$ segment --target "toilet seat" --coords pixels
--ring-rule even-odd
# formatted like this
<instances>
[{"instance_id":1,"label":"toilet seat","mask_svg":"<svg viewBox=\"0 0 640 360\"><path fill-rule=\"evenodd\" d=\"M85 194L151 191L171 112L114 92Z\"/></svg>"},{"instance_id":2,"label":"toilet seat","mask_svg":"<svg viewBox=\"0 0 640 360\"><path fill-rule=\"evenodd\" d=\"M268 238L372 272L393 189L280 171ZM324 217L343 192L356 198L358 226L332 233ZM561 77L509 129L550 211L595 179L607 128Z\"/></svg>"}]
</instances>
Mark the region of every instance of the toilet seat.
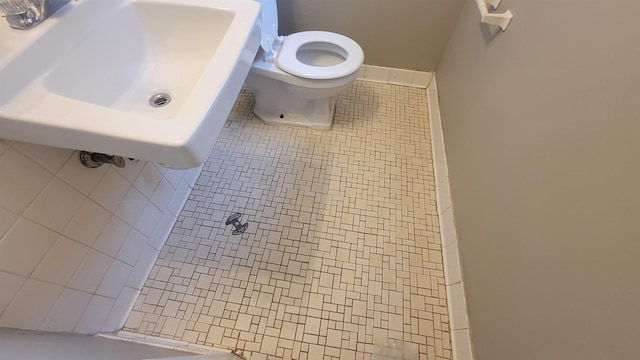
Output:
<instances>
[{"instance_id":1,"label":"toilet seat","mask_svg":"<svg viewBox=\"0 0 640 360\"><path fill-rule=\"evenodd\" d=\"M363 62L364 56L362 49L355 41L345 36L331 32L319 31L306 31L289 35L284 40L278 52L276 60L276 65L282 70L293 75L309 79L328 79L337 78L350 75L357 71ZM298 57L299 49L308 50L328 53L344 58L344 61L334 65L324 66L317 66L304 63Z\"/></svg>"}]
</instances>

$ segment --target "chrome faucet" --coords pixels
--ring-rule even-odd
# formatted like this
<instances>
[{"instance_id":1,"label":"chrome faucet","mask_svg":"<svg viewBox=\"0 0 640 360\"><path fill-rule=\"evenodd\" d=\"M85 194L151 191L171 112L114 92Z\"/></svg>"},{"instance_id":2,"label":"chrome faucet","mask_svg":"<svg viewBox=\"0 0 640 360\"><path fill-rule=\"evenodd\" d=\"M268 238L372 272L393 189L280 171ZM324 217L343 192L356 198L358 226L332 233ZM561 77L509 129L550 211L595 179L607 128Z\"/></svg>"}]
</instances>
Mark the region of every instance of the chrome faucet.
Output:
<instances>
[{"instance_id":1,"label":"chrome faucet","mask_svg":"<svg viewBox=\"0 0 640 360\"><path fill-rule=\"evenodd\" d=\"M5 15L7 21L12 28L24 30L30 29L38 25L71 0L0 0L0 9Z\"/></svg>"}]
</instances>

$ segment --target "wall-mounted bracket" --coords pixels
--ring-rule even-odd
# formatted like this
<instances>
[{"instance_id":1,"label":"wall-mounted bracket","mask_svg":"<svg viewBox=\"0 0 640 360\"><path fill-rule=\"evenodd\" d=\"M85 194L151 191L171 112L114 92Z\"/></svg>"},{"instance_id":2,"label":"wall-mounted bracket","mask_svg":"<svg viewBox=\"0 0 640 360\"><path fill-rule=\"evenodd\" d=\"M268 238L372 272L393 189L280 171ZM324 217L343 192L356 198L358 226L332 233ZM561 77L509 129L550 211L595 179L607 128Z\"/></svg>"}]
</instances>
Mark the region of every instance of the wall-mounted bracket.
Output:
<instances>
[{"instance_id":1,"label":"wall-mounted bracket","mask_svg":"<svg viewBox=\"0 0 640 360\"><path fill-rule=\"evenodd\" d=\"M503 13L490 13L487 7L487 4L491 5L494 11L500 4L502 0L476 0L481 16L481 22L484 23L499 26L504 32L510 23L513 16L512 12L509 10Z\"/></svg>"}]
</instances>

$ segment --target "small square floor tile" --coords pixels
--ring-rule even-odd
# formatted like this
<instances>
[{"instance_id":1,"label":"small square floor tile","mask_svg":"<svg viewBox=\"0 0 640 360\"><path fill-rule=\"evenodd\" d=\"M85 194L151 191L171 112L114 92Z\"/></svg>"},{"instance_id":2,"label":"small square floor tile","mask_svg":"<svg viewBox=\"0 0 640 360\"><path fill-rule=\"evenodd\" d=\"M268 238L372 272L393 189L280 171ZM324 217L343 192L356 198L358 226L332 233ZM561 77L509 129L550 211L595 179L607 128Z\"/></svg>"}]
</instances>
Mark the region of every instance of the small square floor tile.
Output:
<instances>
[{"instance_id":1,"label":"small square floor tile","mask_svg":"<svg viewBox=\"0 0 640 360\"><path fill-rule=\"evenodd\" d=\"M243 90L199 178L125 325L125 330L250 353L252 359L368 359L372 353L388 351L393 339L403 340L414 358L452 359L435 191L425 89L356 80L351 89L336 98L335 121L330 131L267 125L253 115L254 98L249 90ZM373 66L364 76L388 77Z\"/></svg>"}]
</instances>

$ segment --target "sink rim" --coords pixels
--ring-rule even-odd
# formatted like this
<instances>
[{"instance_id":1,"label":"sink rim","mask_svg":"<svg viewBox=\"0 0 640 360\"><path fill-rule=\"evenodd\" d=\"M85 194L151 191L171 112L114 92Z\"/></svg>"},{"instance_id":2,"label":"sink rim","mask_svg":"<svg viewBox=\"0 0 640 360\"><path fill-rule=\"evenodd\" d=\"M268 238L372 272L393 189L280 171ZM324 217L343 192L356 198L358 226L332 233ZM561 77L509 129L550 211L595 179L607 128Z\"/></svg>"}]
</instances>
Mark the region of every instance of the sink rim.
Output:
<instances>
[{"instance_id":1,"label":"sink rim","mask_svg":"<svg viewBox=\"0 0 640 360\"><path fill-rule=\"evenodd\" d=\"M216 51L210 59L179 110L172 116L164 119L120 110L63 96L44 89L41 79L31 83L20 93L0 108L0 126L4 137L14 140L33 142L38 144L102 152L160 162L175 167L193 167L203 163L214 142L206 139L201 132L207 132L214 140L227 119L215 118L221 107L229 112L249 70L259 44L259 4L251 0L120 0L109 2L114 10L119 6L131 6L137 2L167 4L178 6L191 6L226 10L235 12L234 17L218 47L225 51ZM11 60L15 61L30 47L39 45L38 41L49 32L64 23L64 18L81 8L104 0L81 0L69 3L69 8L63 9L58 17L52 17L35 29L20 33L34 32L26 35L20 49L0 57L0 67L6 66ZM25 128L27 123L42 129L37 134ZM198 142L204 142L209 146L207 151ZM110 149L124 149L122 153L115 153ZM35 103L28 103L27 99L40 99ZM14 41L17 35L12 34L9 41ZM241 77L240 85L236 84ZM47 136L42 136L43 130Z\"/></svg>"}]
</instances>

